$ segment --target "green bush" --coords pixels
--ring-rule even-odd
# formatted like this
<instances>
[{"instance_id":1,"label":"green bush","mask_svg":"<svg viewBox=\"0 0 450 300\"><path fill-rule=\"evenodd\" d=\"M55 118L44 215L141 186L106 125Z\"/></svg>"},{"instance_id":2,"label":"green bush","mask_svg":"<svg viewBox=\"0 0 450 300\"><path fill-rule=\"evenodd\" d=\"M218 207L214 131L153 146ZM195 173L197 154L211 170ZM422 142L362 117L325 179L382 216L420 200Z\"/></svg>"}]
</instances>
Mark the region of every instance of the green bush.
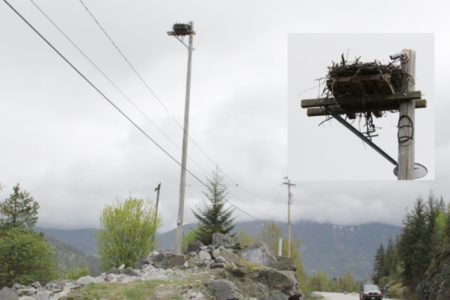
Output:
<instances>
[{"instance_id":1,"label":"green bush","mask_svg":"<svg viewBox=\"0 0 450 300\"><path fill-rule=\"evenodd\" d=\"M149 251L154 249L156 244L156 230L160 223L159 220L155 222L155 215L154 206L147 204L141 199L129 198L122 203L119 203L115 206L109 206L105 207L102 213L100 221L100 230L98 234L99 249L100 259L105 270L125 264L128 267L134 267L137 262L145 257Z\"/></svg>"},{"instance_id":2,"label":"green bush","mask_svg":"<svg viewBox=\"0 0 450 300\"><path fill-rule=\"evenodd\" d=\"M43 284L55 278L56 274L56 263L54 254L48 245L43 234L39 234L29 229L19 228L12 228L0 232L0 286L10 286L15 283L27 285L37 281Z\"/></svg>"}]
</instances>

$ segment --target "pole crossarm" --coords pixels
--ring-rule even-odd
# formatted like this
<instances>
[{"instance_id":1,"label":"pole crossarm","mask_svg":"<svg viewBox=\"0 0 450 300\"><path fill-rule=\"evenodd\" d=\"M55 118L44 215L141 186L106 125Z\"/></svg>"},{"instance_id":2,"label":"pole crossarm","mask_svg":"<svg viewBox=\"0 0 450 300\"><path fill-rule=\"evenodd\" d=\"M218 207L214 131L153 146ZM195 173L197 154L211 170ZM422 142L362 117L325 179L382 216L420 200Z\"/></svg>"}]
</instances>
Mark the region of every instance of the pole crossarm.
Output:
<instances>
[{"instance_id":1,"label":"pole crossarm","mask_svg":"<svg viewBox=\"0 0 450 300\"><path fill-rule=\"evenodd\" d=\"M301 99L301 108L307 108L307 116L320 116L329 115L328 111L337 114L351 114L367 112L395 111L400 109L400 104L404 102L413 101L415 102L415 108L425 108L427 105L427 100L421 98L421 91L414 91L410 92L407 92L403 94L389 95L368 95L358 99L353 96L343 96L335 98Z\"/></svg>"}]
</instances>

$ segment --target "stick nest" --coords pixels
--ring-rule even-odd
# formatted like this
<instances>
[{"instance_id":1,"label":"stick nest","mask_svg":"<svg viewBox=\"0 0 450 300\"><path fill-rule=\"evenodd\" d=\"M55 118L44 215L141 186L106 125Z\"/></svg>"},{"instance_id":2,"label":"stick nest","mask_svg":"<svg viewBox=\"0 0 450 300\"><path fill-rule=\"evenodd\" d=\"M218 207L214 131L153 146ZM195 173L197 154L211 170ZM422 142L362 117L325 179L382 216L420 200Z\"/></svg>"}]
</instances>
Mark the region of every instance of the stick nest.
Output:
<instances>
[{"instance_id":1,"label":"stick nest","mask_svg":"<svg viewBox=\"0 0 450 300\"><path fill-rule=\"evenodd\" d=\"M341 81L346 78L351 83L356 83L365 81L368 78L372 78L371 80L379 81L380 84L388 85L392 94L404 92L410 76L402 71L400 65L395 61L388 64L383 64L379 61L369 62L359 62L359 58L352 63L345 61L343 57L341 63L334 63L328 67L327 82L327 90L336 97L342 95L342 91L335 91L335 83ZM381 90L372 89L368 94L387 94L386 90ZM345 92L352 93L351 88ZM354 94L360 94L360 91L359 91Z\"/></svg>"}]
</instances>

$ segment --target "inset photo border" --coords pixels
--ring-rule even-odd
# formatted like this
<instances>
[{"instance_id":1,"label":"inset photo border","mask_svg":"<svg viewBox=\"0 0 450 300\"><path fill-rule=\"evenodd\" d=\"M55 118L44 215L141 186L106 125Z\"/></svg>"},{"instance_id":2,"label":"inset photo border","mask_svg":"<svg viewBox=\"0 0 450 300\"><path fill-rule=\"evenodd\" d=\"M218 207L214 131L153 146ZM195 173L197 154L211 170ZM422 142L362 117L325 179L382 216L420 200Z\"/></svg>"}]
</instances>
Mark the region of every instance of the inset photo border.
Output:
<instances>
[{"instance_id":1,"label":"inset photo border","mask_svg":"<svg viewBox=\"0 0 450 300\"><path fill-rule=\"evenodd\" d=\"M313 33L290 33L288 38L288 172L294 180L397 180L394 170L395 166L394 162L398 162L399 142L399 110L388 110L372 113L338 114L345 121L358 131L369 137L379 150L375 150L354 132L337 119L329 115L315 116L307 116L307 108L301 107L302 99L319 99L318 104L326 103L323 99L333 100L337 90L330 91L329 75L330 67L348 65L355 63L373 63L377 65L400 64L400 55L405 48L415 50L415 90L421 92L421 103L427 106L415 109L414 132L414 161L426 168L427 173L420 180L433 180L435 172L435 119L434 108L437 104L434 97L435 69L434 34L428 33ZM366 83L362 89L365 96L357 100L362 102L362 106L375 99L370 94L378 95L376 90L386 88L377 84ZM351 83L349 87L343 86L339 92L343 95L347 87L353 94ZM355 76L352 72L348 77Z\"/></svg>"}]
</instances>

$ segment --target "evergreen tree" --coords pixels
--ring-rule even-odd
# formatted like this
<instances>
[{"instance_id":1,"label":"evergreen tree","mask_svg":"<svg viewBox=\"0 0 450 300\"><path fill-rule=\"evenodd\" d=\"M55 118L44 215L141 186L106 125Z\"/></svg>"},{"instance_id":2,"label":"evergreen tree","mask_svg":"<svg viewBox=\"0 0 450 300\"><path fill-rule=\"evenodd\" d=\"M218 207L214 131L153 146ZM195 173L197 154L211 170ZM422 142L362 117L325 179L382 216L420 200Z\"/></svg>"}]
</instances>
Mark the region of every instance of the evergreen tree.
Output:
<instances>
[{"instance_id":1,"label":"evergreen tree","mask_svg":"<svg viewBox=\"0 0 450 300\"><path fill-rule=\"evenodd\" d=\"M227 189L219 172L218 168L212 173L212 178L208 179L207 186L207 191L203 193L209 201L209 205L207 205L202 209L197 208L199 211L193 211L193 213L200 223L197 229L197 239L206 245L212 244L212 234L217 233L228 234L232 231L234 227L233 223L234 219L232 215L234 211L231 209L226 209L225 205L227 194Z\"/></svg>"},{"instance_id":2,"label":"evergreen tree","mask_svg":"<svg viewBox=\"0 0 450 300\"><path fill-rule=\"evenodd\" d=\"M398 264L397 245L393 239L389 237L388 244L388 245L386 249L386 270L387 276L393 276L397 275Z\"/></svg>"},{"instance_id":3,"label":"evergreen tree","mask_svg":"<svg viewBox=\"0 0 450 300\"><path fill-rule=\"evenodd\" d=\"M30 229L18 227L13 227L0 234L0 288L4 286L10 286L15 283L27 285L37 281L44 284L55 278L56 274L56 263L55 256L45 239L43 233L39 234Z\"/></svg>"},{"instance_id":4,"label":"evergreen tree","mask_svg":"<svg viewBox=\"0 0 450 300\"><path fill-rule=\"evenodd\" d=\"M427 227L427 215L426 208L421 198L419 198L416 202L414 209L411 213L408 213L404 222L404 228L401 237L399 247L399 253L403 266L403 282L413 290L420 281L423 275L427 269L430 262L429 256L430 254L430 245L427 243L429 231Z\"/></svg>"},{"instance_id":5,"label":"evergreen tree","mask_svg":"<svg viewBox=\"0 0 450 300\"><path fill-rule=\"evenodd\" d=\"M376 253L375 258L375 262L373 279L378 285L378 283L383 276L386 276L386 261L384 245L382 243L377 250Z\"/></svg>"},{"instance_id":6,"label":"evergreen tree","mask_svg":"<svg viewBox=\"0 0 450 300\"><path fill-rule=\"evenodd\" d=\"M20 190L20 185L18 184L13 187L13 192L4 202L0 203L0 224L2 228L21 227L30 228L34 227L38 219L38 212L39 206L38 202L34 201L28 192Z\"/></svg>"},{"instance_id":7,"label":"evergreen tree","mask_svg":"<svg viewBox=\"0 0 450 300\"><path fill-rule=\"evenodd\" d=\"M446 218L446 225L445 234L447 245L448 247L450 244L450 202L447 207Z\"/></svg>"},{"instance_id":8,"label":"evergreen tree","mask_svg":"<svg viewBox=\"0 0 450 300\"><path fill-rule=\"evenodd\" d=\"M21 191L18 183L13 189L13 193L5 201L0 203L0 211L1 215L0 226L0 287L14 283L29 284L33 282L38 281L44 284L55 277L56 271L56 261L54 253L47 243L43 234L34 232L33 228L38 219L38 212L39 204L25 191Z\"/></svg>"}]
</instances>

